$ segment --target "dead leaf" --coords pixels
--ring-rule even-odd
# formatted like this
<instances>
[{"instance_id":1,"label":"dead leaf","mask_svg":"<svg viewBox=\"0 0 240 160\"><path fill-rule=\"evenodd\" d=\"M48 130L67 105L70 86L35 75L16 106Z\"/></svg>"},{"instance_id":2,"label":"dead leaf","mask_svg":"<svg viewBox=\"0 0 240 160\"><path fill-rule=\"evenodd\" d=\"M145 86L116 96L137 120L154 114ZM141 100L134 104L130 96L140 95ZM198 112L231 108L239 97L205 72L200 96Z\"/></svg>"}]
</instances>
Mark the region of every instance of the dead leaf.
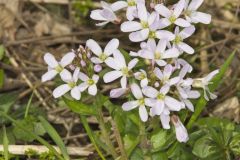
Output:
<instances>
[{"instance_id":1,"label":"dead leaf","mask_svg":"<svg viewBox=\"0 0 240 160\"><path fill-rule=\"evenodd\" d=\"M215 116L222 118L226 118L232 120L233 120L238 123L240 122L240 106L239 101L237 97L233 97L231 98L230 98L226 100L222 103L217 105L214 109L212 113Z\"/></svg>"}]
</instances>

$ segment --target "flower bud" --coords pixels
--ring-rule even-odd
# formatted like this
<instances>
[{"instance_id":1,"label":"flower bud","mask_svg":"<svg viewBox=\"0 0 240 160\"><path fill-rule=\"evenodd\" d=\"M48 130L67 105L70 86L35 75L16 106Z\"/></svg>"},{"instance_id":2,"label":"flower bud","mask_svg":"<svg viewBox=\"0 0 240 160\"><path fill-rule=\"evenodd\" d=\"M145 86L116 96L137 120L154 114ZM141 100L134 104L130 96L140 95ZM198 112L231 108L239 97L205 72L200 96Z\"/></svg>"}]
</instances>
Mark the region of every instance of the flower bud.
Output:
<instances>
[{"instance_id":1,"label":"flower bud","mask_svg":"<svg viewBox=\"0 0 240 160\"><path fill-rule=\"evenodd\" d=\"M102 66L98 64L94 66L94 71L98 73L99 72L102 70Z\"/></svg>"}]
</instances>

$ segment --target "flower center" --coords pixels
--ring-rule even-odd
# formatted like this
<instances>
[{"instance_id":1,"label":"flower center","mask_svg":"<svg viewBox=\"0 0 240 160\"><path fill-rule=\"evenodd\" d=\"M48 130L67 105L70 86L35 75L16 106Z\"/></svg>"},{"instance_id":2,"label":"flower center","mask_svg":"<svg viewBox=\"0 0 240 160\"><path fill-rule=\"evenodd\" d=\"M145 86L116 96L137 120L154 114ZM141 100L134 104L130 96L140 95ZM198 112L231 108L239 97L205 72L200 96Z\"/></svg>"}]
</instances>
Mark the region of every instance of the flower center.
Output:
<instances>
[{"instance_id":1,"label":"flower center","mask_svg":"<svg viewBox=\"0 0 240 160\"><path fill-rule=\"evenodd\" d=\"M202 79L194 79L192 86L196 88L203 88L204 86L203 81L202 83Z\"/></svg>"},{"instance_id":2,"label":"flower center","mask_svg":"<svg viewBox=\"0 0 240 160\"><path fill-rule=\"evenodd\" d=\"M68 84L70 88L74 88L76 85L76 83L74 82L69 82Z\"/></svg>"},{"instance_id":3,"label":"flower center","mask_svg":"<svg viewBox=\"0 0 240 160\"><path fill-rule=\"evenodd\" d=\"M106 60L108 56L106 54L102 53L103 54L99 55L100 60L105 61Z\"/></svg>"},{"instance_id":4,"label":"flower center","mask_svg":"<svg viewBox=\"0 0 240 160\"><path fill-rule=\"evenodd\" d=\"M161 59L161 53L157 52L156 51L154 56L156 57L154 58L158 60Z\"/></svg>"},{"instance_id":5,"label":"flower center","mask_svg":"<svg viewBox=\"0 0 240 160\"><path fill-rule=\"evenodd\" d=\"M138 100L139 105L144 105L145 103L145 102L144 98Z\"/></svg>"},{"instance_id":6,"label":"flower center","mask_svg":"<svg viewBox=\"0 0 240 160\"><path fill-rule=\"evenodd\" d=\"M149 34L149 38L155 39L156 37L156 32L154 31L150 31Z\"/></svg>"},{"instance_id":7,"label":"flower center","mask_svg":"<svg viewBox=\"0 0 240 160\"><path fill-rule=\"evenodd\" d=\"M88 85L93 85L95 83L94 80L90 79L87 81Z\"/></svg>"},{"instance_id":8,"label":"flower center","mask_svg":"<svg viewBox=\"0 0 240 160\"><path fill-rule=\"evenodd\" d=\"M128 6L136 6L136 4L135 0L128 0Z\"/></svg>"},{"instance_id":9,"label":"flower center","mask_svg":"<svg viewBox=\"0 0 240 160\"><path fill-rule=\"evenodd\" d=\"M58 73L62 72L63 68L62 66L58 65L59 66L55 67L55 69Z\"/></svg>"},{"instance_id":10,"label":"flower center","mask_svg":"<svg viewBox=\"0 0 240 160\"><path fill-rule=\"evenodd\" d=\"M194 11L188 10L187 10L184 12L185 16L190 16L193 12Z\"/></svg>"},{"instance_id":11,"label":"flower center","mask_svg":"<svg viewBox=\"0 0 240 160\"><path fill-rule=\"evenodd\" d=\"M123 75L128 76L129 75L129 71L127 67L123 67L125 68L121 68L123 69L121 70L123 74Z\"/></svg>"},{"instance_id":12,"label":"flower center","mask_svg":"<svg viewBox=\"0 0 240 160\"><path fill-rule=\"evenodd\" d=\"M141 21L141 24L143 28L148 28L149 27L147 22L145 21Z\"/></svg>"},{"instance_id":13,"label":"flower center","mask_svg":"<svg viewBox=\"0 0 240 160\"><path fill-rule=\"evenodd\" d=\"M139 75L139 79L142 80L146 78L145 74L144 73L140 73Z\"/></svg>"},{"instance_id":14,"label":"flower center","mask_svg":"<svg viewBox=\"0 0 240 160\"><path fill-rule=\"evenodd\" d=\"M181 42L182 42L182 40L181 36L177 35L175 39L174 38L173 43L178 44Z\"/></svg>"},{"instance_id":15,"label":"flower center","mask_svg":"<svg viewBox=\"0 0 240 160\"><path fill-rule=\"evenodd\" d=\"M173 15L169 18L169 20L172 24L173 23L175 22L177 18Z\"/></svg>"},{"instance_id":16,"label":"flower center","mask_svg":"<svg viewBox=\"0 0 240 160\"><path fill-rule=\"evenodd\" d=\"M158 100L163 100L165 97L165 95L161 94L160 93L157 97Z\"/></svg>"}]
</instances>

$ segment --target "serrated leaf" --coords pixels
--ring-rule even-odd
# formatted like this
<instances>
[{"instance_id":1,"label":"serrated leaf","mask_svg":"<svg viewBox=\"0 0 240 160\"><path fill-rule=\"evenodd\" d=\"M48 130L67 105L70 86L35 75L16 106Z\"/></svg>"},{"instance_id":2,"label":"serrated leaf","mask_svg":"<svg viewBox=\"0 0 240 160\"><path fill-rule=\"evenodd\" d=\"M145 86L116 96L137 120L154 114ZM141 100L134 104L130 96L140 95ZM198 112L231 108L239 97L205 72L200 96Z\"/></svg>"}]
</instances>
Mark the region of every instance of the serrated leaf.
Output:
<instances>
[{"instance_id":1,"label":"serrated leaf","mask_svg":"<svg viewBox=\"0 0 240 160\"><path fill-rule=\"evenodd\" d=\"M220 85L225 74L225 73L229 67L235 55L235 51L236 52L235 50L228 58L224 64L222 66L218 74L213 78L212 83L209 87L210 91L212 92ZM208 101L207 102L203 96L201 96L201 98L197 101L196 105L195 110L189 121L187 125L187 128L191 128L193 124L197 119L201 113L202 111L205 107Z\"/></svg>"},{"instance_id":2,"label":"serrated leaf","mask_svg":"<svg viewBox=\"0 0 240 160\"><path fill-rule=\"evenodd\" d=\"M39 116L39 120L40 120L42 125L46 131L52 139L60 149L63 156L65 160L70 160L70 158L68 154L67 150L64 143L63 142L61 138L57 132L51 125L50 123L41 116Z\"/></svg>"},{"instance_id":3,"label":"serrated leaf","mask_svg":"<svg viewBox=\"0 0 240 160\"><path fill-rule=\"evenodd\" d=\"M63 98L63 99L66 104L73 112L83 115L96 115L96 111L94 107L93 106L89 106L81 102L74 100L70 100L66 98Z\"/></svg>"}]
</instances>

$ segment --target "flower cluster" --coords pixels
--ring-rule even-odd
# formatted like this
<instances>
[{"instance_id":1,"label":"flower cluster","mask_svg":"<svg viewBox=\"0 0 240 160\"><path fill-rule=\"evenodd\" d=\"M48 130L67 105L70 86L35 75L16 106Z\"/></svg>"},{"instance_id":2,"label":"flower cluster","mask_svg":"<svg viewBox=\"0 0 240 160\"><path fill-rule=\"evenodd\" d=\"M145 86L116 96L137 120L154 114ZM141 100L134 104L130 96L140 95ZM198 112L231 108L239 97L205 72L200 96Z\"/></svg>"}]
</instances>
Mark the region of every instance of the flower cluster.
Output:
<instances>
[{"instance_id":1,"label":"flower cluster","mask_svg":"<svg viewBox=\"0 0 240 160\"><path fill-rule=\"evenodd\" d=\"M137 52L129 52L130 60L126 58L119 49L119 39L112 39L103 50L97 42L91 39L86 42L86 48L81 47L76 51L71 52L65 55L59 63L50 53L45 54L44 59L48 66L48 72L41 77L43 82L50 80L58 74L59 74L64 83L58 87L53 92L53 97L58 98L70 91L71 96L76 100L80 100L82 91L88 90L89 95L96 95L100 86L99 78L102 78L104 83L116 83L119 87L110 89L110 98L117 98L123 96L127 93L131 92L135 100L128 101L122 104L123 111L128 111L138 108L141 121L146 122L150 117L159 116L163 129L170 129L170 121L175 127L177 140L185 143L188 139L187 131L175 113L183 109L188 109L193 112L194 107L190 100L200 98L199 88L204 89L204 96L207 100L216 98L216 95L210 92L208 86L211 82L211 80L218 72L218 70L214 71L205 77L196 79L187 77L187 74L191 73L193 69L189 63L180 57L183 53L194 54L194 49L184 41L195 33L195 23L209 24L211 21L211 15L196 11L204 1L202 0L179 0L177 4L171 6L167 6L163 4L157 4L151 5L151 12L149 12L144 0L129 0L125 1L118 1L112 4L101 2L102 8L92 11L90 17L101 22L96 25L103 26L110 22L115 24L119 24L123 18L119 17L116 12L121 10L126 11L126 21L121 24L121 31L130 33L128 38L133 42L141 42L140 47L142 48ZM103 78L98 75L105 68ZM73 73L68 70L72 69ZM120 80L118 84L116 80ZM70 69L65 68L69 66Z\"/></svg>"}]
</instances>

